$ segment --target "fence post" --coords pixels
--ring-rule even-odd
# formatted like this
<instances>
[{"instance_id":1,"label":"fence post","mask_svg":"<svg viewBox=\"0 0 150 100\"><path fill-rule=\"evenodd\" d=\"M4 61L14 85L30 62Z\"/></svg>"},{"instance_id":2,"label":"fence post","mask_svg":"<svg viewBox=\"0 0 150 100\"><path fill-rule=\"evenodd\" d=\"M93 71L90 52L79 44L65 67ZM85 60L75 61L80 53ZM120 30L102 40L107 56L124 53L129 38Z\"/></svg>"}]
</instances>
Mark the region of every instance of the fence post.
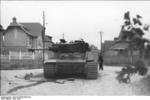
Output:
<instances>
[{"instance_id":1,"label":"fence post","mask_svg":"<svg viewBox=\"0 0 150 100\"><path fill-rule=\"evenodd\" d=\"M9 60L11 60L11 51L9 51Z\"/></svg>"},{"instance_id":2,"label":"fence post","mask_svg":"<svg viewBox=\"0 0 150 100\"><path fill-rule=\"evenodd\" d=\"M32 56L33 61L35 59L35 55L33 51Z\"/></svg>"},{"instance_id":3,"label":"fence post","mask_svg":"<svg viewBox=\"0 0 150 100\"><path fill-rule=\"evenodd\" d=\"M22 56L21 58L22 55L20 50L19 55L19 60L21 60Z\"/></svg>"}]
</instances>

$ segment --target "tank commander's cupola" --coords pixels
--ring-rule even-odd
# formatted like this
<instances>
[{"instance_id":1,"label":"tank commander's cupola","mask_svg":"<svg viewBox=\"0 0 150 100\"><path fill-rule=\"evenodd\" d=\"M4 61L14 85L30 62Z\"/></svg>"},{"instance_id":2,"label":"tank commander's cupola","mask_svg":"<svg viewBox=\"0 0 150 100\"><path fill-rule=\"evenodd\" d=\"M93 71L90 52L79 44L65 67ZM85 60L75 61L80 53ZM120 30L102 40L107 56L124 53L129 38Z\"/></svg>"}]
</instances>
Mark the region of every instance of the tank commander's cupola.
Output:
<instances>
[{"instance_id":1,"label":"tank commander's cupola","mask_svg":"<svg viewBox=\"0 0 150 100\"><path fill-rule=\"evenodd\" d=\"M60 43L66 43L66 40L64 39L60 39Z\"/></svg>"}]
</instances>

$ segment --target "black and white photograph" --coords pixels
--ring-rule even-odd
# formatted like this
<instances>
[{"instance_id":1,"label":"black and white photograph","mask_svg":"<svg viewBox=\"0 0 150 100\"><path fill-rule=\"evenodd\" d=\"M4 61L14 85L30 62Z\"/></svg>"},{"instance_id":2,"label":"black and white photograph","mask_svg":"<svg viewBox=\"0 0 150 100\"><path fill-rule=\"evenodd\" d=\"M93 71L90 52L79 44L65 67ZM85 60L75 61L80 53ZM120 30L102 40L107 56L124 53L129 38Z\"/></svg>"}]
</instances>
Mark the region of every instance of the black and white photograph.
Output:
<instances>
[{"instance_id":1,"label":"black and white photograph","mask_svg":"<svg viewBox=\"0 0 150 100\"><path fill-rule=\"evenodd\" d=\"M133 1L126 0L120 1L122 0L86 0L43 0L20 0L1 0L0 3L0 88L1 100L22 100L20 99L7 99L11 96L25 96L21 98L32 98L29 96L150 96L150 1L131 0Z\"/></svg>"}]
</instances>

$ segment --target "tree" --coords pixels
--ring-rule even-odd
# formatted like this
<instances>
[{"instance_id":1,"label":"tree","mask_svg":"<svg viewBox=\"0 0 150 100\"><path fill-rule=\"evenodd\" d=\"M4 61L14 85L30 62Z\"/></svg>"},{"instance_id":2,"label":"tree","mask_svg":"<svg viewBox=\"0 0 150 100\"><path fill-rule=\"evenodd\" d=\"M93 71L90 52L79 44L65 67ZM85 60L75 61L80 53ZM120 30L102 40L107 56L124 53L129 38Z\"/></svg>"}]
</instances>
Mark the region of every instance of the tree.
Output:
<instances>
[{"instance_id":1,"label":"tree","mask_svg":"<svg viewBox=\"0 0 150 100\"><path fill-rule=\"evenodd\" d=\"M91 44L90 47L91 50L98 50L98 49L95 45Z\"/></svg>"},{"instance_id":2,"label":"tree","mask_svg":"<svg viewBox=\"0 0 150 100\"><path fill-rule=\"evenodd\" d=\"M144 46L145 42L150 42L150 41L144 38L143 37L144 33L144 29L146 31L148 31L150 26L145 24L145 26L143 27L142 25L144 24L139 20L143 17L137 14L135 18L134 16L132 19L132 21L131 23L130 13L129 11L125 13L124 16L124 25L122 25L122 26L118 40L121 41L128 41L130 45L129 44L129 49L131 52L131 59L132 57L133 50L137 49L137 50L141 51L140 52L139 56L143 59L144 59L144 52L145 48ZM142 27L144 28L140 28Z\"/></svg>"}]
</instances>

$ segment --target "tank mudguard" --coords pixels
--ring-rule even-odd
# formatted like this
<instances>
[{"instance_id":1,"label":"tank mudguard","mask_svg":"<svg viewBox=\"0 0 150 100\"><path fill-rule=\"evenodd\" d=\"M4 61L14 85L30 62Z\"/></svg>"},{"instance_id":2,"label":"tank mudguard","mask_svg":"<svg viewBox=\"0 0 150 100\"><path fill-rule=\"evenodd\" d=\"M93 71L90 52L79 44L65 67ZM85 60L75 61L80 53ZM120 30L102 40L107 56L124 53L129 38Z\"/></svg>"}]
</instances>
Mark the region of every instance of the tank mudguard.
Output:
<instances>
[{"instance_id":1,"label":"tank mudguard","mask_svg":"<svg viewBox=\"0 0 150 100\"><path fill-rule=\"evenodd\" d=\"M95 58L92 52L86 52L86 54L85 58L87 62L94 62L95 60Z\"/></svg>"}]
</instances>

